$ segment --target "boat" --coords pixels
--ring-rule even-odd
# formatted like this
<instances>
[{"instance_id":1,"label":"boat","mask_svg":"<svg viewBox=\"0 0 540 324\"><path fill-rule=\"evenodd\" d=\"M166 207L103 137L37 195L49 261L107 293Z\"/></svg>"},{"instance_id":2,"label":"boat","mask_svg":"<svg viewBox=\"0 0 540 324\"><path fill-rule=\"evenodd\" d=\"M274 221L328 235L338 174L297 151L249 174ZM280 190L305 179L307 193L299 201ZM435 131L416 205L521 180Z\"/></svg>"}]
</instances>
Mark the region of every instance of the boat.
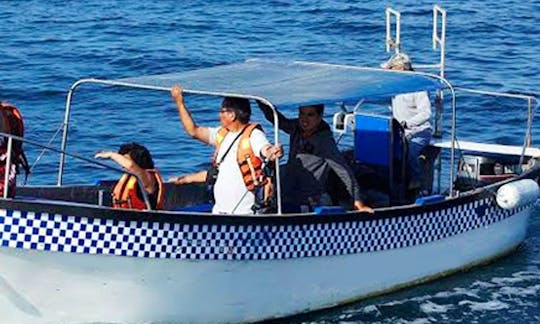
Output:
<instances>
[{"instance_id":1,"label":"boat","mask_svg":"<svg viewBox=\"0 0 540 324\"><path fill-rule=\"evenodd\" d=\"M540 150L530 145L532 118L539 101L535 95L484 91L456 87L442 75L423 72L397 72L375 68L311 62L279 62L260 59L164 75L126 78L117 80L81 79L73 84L67 96L61 149L7 134L9 144L15 140L24 141L26 147L46 148L61 155L55 184L18 186L16 196L0 198L0 321L5 323L114 322L124 323L175 322L251 322L274 319L345 304L437 278L484 263L511 252L525 240L530 215L538 196ZM90 158L71 153L68 149L71 107L77 88L87 84L166 92L177 82L183 85L186 93L210 96L235 96L264 102L275 110L286 111L308 103L338 104L333 120L333 129L354 142L353 161L376 165L382 172L389 204L375 208L374 214L351 211L330 206L320 206L309 212L286 213L281 209L279 169L276 164L277 209L274 213L258 215L211 215L204 186L167 184L167 196L164 211L110 208L111 181L74 185L62 184L67 156L99 165L104 165ZM426 169L432 180L426 195L410 197L403 183L403 148L399 130L391 118L366 111L371 104L386 102L396 94L425 90L438 95L439 103L450 103L451 121L448 130L434 129L450 137L432 141ZM481 95L509 97L526 102L528 122L523 146L460 141L456 134L456 95L458 91ZM377 154L366 151L372 148L360 145L364 139L377 140ZM445 11L436 5L433 17L445 18ZM378 156L378 161L355 161L366 156ZM447 188L438 188L443 176L448 176ZM386 42L398 49L399 41L390 37ZM276 122L273 142L278 143L278 126ZM443 45L440 30L433 37Z\"/></svg>"}]
</instances>

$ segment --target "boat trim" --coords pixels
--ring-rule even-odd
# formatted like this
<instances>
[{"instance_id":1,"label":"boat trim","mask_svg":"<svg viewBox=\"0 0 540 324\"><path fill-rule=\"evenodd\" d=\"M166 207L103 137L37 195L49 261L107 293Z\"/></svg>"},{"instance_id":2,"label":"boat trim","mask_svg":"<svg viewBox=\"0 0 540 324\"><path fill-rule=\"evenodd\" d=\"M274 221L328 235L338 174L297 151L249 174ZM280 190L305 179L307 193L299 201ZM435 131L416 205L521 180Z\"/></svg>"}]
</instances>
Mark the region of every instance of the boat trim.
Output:
<instances>
[{"instance_id":1,"label":"boat trim","mask_svg":"<svg viewBox=\"0 0 540 324\"><path fill-rule=\"evenodd\" d=\"M527 157L540 158L540 149L538 148L527 147L523 152L523 146L517 146L496 144L492 144L460 140L455 143L460 151L468 151L506 155L519 156L523 155ZM446 149L451 148L452 144L451 141L433 141L430 145L435 147L444 148Z\"/></svg>"}]
</instances>

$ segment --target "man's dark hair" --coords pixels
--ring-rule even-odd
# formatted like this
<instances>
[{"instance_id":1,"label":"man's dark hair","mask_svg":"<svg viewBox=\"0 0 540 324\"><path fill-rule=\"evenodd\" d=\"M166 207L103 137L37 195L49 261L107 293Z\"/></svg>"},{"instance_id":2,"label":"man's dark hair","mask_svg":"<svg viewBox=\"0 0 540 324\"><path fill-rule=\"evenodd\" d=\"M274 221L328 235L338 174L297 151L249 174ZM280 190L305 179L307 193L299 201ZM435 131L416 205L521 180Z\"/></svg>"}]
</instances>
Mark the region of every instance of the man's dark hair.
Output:
<instances>
[{"instance_id":1,"label":"man's dark hair","mask_svg":"<svg viewBox=\"0 0 540 324\"><path fill-rule=\"evenodd\" d=\"M324 104L311 104L313 105L308 105L300 106L299 109L302 108L306 108L310 107L315 108L316 111L319 116L322 116L324 112Z\"/></svg>"},{"instance_id":2,"label":"man's dark hair","mask_svg":"<svg viewBox=\"0 0 540 324\"><path fill-rule=\"evenodd\" d=\"M123 155L128 154L135 163L139 166L144 169L154 169L154 163L151 155L147 148L137 143L131 142L133 143L125 143L120 146L118 153Z\"/></svg>"},{"instance_id":3,"label":"man's dark hair","mask_svg":"<svg viewBox=\"0 0 540 324\"><path fill-rule=\"evenodd\" d=\"M243 124L247 124L250 119L251 113L250 100L243 98L229 97L225 97L222 102L222 109L228 109L236 113L237 120Z\"/></svg>"}]
</instances>

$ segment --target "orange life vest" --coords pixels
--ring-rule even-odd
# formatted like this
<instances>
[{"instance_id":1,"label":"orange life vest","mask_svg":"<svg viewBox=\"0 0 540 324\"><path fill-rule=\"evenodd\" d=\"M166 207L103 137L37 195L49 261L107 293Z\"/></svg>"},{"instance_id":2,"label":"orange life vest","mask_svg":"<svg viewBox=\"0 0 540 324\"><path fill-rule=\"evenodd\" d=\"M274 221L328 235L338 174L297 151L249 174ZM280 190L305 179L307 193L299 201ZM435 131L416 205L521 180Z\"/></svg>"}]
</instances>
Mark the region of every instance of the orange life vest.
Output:
<instances>
[{"instance_id":1,"label":"orange life vest","mask_svg":"<svg viewBox=\"0 0 540 324\"><path fill-rule=\"evenodd\" d=\"M16 107L6 102L0 102L0 132L14 135L20 137L24 137L24 119L19 109ZM19 165L25 169L26 178L30 172L30 168L22 146L24 142L17 140L13 140L12 144L11 163L16 166L14 176L19 173ZM0 164L5 165L7 158L8 137L0 137ZM3 188L4 172L2 169L0 179L1 185ZM10 181L9 185L15 185L15 179L11 179L12 174L10 172Z\"/></svg>"},{"instance_id":2,"label":"orange life vest","mask_svg":"<svg viewBox=\"0 0 540 324\"><path fill-rule=\"evenodd\" d=\"M260 124L248 124L239 139L237 157L237 161L246 187L249 191L253 191L256 187L265 185L268 181L264 174L262 167L263 166L263 162L253 151L250 140L251 134L255 128L261 129ZM223 127L218 130L216 138L216 148L214 158L214 163L221 144L229 131Z\"/></svg>"},{"instance_id":3,"label":"orange life vest","mask_svg":"<svg viewBox=\"0 0 540 324\"><path fill-rule=\"evenodd\" d=\"M139 187L136 177L130 174L124 173L115 186L113 192L113 207L118 208L126 208L142 210L147 209L146 205L143 198L137 195L137 188ZM151 169L147 170L155 178L158 185L157 192L153 195L157 197L156 205L156 209L163 209L163 181L162 177L158 171L154 169Z\"/></svg>"}]
</instances>

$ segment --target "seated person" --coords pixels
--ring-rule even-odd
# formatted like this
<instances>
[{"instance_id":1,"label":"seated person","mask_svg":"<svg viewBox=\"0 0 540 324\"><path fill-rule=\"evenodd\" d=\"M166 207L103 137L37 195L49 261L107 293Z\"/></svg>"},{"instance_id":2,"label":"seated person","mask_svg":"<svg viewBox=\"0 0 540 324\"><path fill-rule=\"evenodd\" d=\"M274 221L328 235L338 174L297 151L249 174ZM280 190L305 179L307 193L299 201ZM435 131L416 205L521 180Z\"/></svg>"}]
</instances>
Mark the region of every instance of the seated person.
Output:
<instances>
[{"instance_id":1,"label":"seated person","mask_svg":"<svg viewBox=\"0 0 540 324\"><path fill-rule=\"evenodd\" d=\"M403 127L408 144L408 153L409 187L414 188L419 188L425 180L422 173L419 158L421 152L429 143L431 139L432 130L430 122L431 114L431 103L427 91L421 91L419 92L409 93L397 95L393 98L391 107L393 115ZM386 62L380 65L382 68L400 71L414 71L409 56L403 53L396 53Z\"/></svg>"},{"instance_id":2,"label":"seated person","mask_svg":"<svg viewBox=\"0 0 540 324\"><path fill-rule=\"evenodd\" d=\"M365 205L363 196L353 173L351 169L339 151L333 137L330 127L323 119L324 104L304 106L299 107L299 114L297 119L288 119L278 112L278 118L279 128L290 135L290 149L288 162L281 177L283 186L282 195L285 203L314 205L328 203L324 200L329 172L332 169L345 185L348 193L352 197L354 210L372 213L373 209ZM259 102L261 108L267 120L273 122L274 118L271 108Z\"/></svg>"},{"instance_id":3,"label":"seated person","mask_svg":"<svg viewBox=\"0 0 540 324\"><path fill-rule=\"evenodd\" d=\"M163 203L163 181L161 175L154 167L154 163L151 155L145 147L136 143L126 143L121 145L118 152L107 151L103 151L96 154L94 158L104 158L111 159L132 174L125 173L116 184L113 191L113 207L118 208L125 208L142 210L147 209L141 190L141 186L136 179L139 179L148 196L151 209L162 209Z\"/></svg>"}]
</instances>

